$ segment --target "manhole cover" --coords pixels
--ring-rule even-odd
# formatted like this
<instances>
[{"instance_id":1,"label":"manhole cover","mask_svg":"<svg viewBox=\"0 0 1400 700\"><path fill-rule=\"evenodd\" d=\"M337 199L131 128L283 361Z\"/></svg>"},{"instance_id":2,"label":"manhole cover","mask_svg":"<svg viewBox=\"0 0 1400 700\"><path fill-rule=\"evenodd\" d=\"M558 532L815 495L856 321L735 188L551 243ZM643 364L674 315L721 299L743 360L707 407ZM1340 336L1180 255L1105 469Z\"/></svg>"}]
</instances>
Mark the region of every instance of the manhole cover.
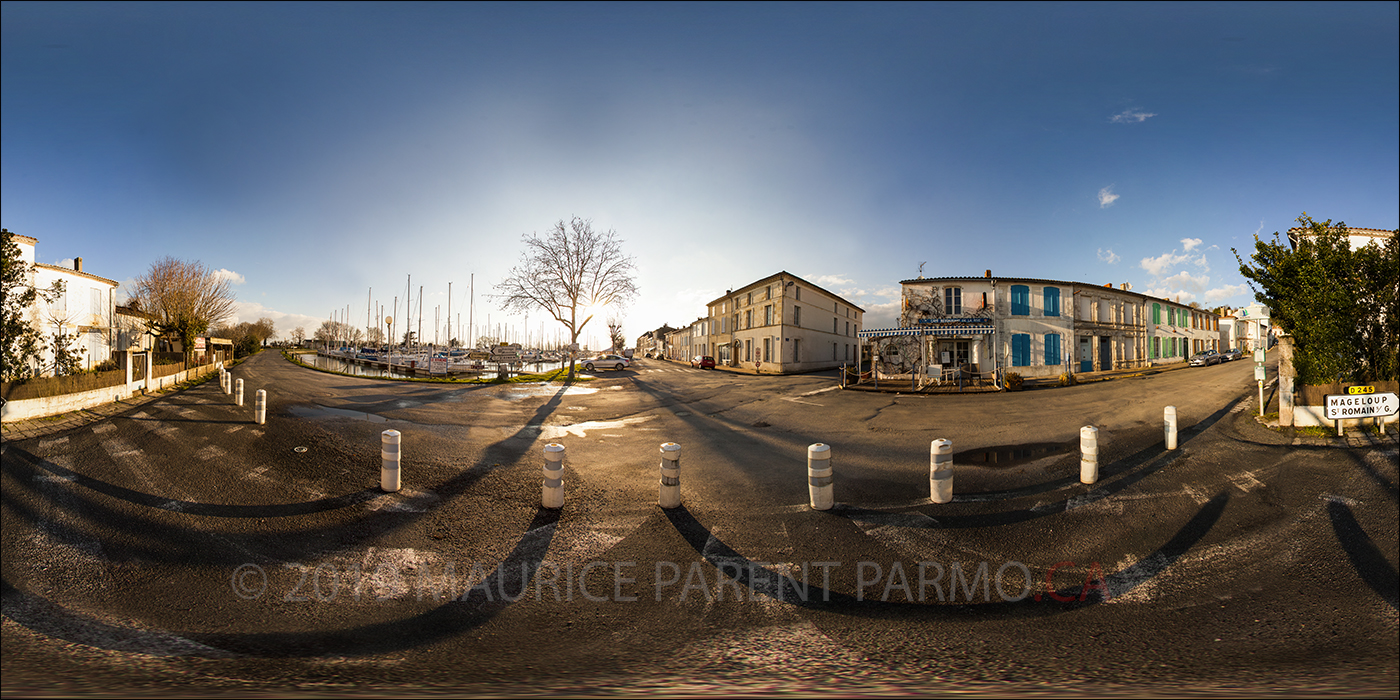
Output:
<instances>
[{"instance_id":1,"label":"manhole cover","mask_svg":"<svg viewBox=\"0 0 1400 700\"><path fill-rule=\"evenodd\" d=\"M308 448L303 446L298 446L294 448L294 452L303 453L307 452Z\"/></svg>"}]
</instances>

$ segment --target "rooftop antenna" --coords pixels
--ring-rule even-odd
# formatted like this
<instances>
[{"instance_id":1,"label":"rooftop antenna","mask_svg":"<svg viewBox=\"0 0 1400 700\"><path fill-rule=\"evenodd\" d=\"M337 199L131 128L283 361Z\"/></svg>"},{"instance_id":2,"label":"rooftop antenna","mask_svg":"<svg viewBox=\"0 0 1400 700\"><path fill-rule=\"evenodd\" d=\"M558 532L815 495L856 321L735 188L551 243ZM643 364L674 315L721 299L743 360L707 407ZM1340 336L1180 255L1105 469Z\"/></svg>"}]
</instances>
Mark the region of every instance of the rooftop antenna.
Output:
<instances>
[{"instance_id":1,"label":"rooftop antenna","mask_svg":"<svg viewBox=\"0 0 1400 700\"><path fill-rule=\"evenodd\" d=\"M926 265L926 260L925 262L921 262L919 265L918 278L920 279L924 278L922 273L924 265Z\"/></svg>"}]
</instances>

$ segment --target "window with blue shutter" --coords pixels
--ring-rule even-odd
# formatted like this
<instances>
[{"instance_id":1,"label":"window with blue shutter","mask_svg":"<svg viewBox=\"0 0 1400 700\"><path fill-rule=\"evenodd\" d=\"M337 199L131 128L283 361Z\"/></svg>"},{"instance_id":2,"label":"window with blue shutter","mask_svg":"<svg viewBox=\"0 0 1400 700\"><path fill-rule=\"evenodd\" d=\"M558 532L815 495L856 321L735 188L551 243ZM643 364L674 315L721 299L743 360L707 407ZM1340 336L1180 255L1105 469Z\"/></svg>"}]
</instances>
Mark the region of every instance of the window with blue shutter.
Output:
<instances>
[{"instance_id":1,"label":"window with blue shutter","mask_svg":"<svg viewBox=\"0 0 1400 700\"><path fill-rule=\"evenodd\" d=\"M1043 311L1045 316L1051 316L1056 317L1060 316L1060 296L1059 289L1055 287L1045 287L1043 291Z\"/></svg>"},{"instance_id":2,"label":"window with blue shutter","mask_svg":"<svg viewBox=\"0 0 1400 700\"><path fill-rule=\"evenodd\" d=\"M1012 365L1017 367L1030 366L1030 334L1013 334L1011 339L1012 341Z\"/></svg>"},{"instance_id":3,"label":"window with blue shutter","mask_svg":"<svg viewBox=\"0 0 1400 700\"><path fill-rule=\"evenodd\" d=\"M1045 341L1044 359L1047 366L1054 366L1059 365L1061 361L1060 354L1060 334L1046 334Z\"/></svg>"},{"instance_id":4,"label":"window with blue shutter","mask_svg":"<svg viewBox=\"0 0 1400 700\"><path fill-rule=\"evenodd\" d=\"M1029 316L1030 309L1029 304L1029 286L1023 285L1013 285L1011 288L1011 315L1022 316Z\"/></svg>"}]
</instances>

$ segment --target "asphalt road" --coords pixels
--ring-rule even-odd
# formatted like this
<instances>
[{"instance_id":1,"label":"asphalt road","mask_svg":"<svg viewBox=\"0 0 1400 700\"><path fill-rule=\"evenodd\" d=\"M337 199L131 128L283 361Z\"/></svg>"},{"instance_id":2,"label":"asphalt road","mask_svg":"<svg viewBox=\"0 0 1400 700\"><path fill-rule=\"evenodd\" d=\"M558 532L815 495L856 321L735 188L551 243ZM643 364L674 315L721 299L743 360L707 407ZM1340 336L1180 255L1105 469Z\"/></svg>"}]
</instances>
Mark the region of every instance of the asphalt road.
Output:
<instances>
[{"instance_id":1,"label":"asphalt road","mask_svg":"<svg viewBox=\"0 0 1400 700\"><path fill-rule=\"evenodd\" d=\"M1068 388L1003 394L916 396L841 391L831 376L755 377L652 361L577 384L458 387L352 378L314 372L264 352L233 370L245 383L247 406L239 408L214 380L107 421L3 447L3 684L6 694L288 692L337 693L884 693L1297 694L1393 694L1397 681L1397 470L1395 445L1367 449L1304 448L1257 424L1251 363L1238 362ZM826 512L808 508L807 446L831 445L836 507ZM948 438L956 454L953 503L929 502L929 443ZM564 508L540 509L542 449L549 441L566 445ZM659 444L680 443L682 508L658 508ZM379 490L380 433L388 428L403 433L403 489L390 495ZM1093 486L1079 483L1079 433L1086 424L1098 427L1100 478ZM1181 428L1177 450L1164 449L1161 414L1176 405ZM267 423L252 423L252 395L260 387L270 394Z\"/></svg>"}]
</instances>

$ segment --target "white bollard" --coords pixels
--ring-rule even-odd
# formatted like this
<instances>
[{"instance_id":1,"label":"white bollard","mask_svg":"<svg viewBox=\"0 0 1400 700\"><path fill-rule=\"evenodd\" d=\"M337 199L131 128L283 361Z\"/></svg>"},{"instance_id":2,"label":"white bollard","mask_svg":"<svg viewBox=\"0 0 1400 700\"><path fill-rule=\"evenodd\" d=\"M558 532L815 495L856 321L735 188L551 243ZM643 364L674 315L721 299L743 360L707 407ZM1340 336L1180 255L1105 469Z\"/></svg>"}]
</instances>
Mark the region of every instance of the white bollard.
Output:
<instances>
[{"instance_id":1,"label":"white bollard","mask_svg":"<svg viewBox=\"0 0 1400 700\"><path fill-rule=\"evenodd\" d=\"M563 472L563 461L565 454L565 446L557 443L549 443L544 448L545 463L543 467L542 504L543 508L556 509L562 508L564 501Z\"/></svg>"},{"instance_id":2,"label":"white bollard","mask_svg":"<svg viewBox=\"0 0 1400 700\"><path fill-rule=\"evenodd\" d=\"M260 389L255 394L255 422L260 425L265 424L266 412L267 394L266 390Z\"/></svg>"},{"instance_id":3,"label":"white bollard","mask_svg":"<svg viewBox=\"0 0 1400 700\"><path fill-rule=\"evenodd\" d=\"M660 479L658 503L662 508L675 508L681 505L679 472L681 447L678 443L669 442L661 444L660 451L662 458L660 465Z\"/></svg>"},{"instance_id":4,"label":"white bollard","mask_svg":"<svg viewBox=\"0 0 1400 700\"><path fill-rule=\"evenodd\" d=\"M1096 482L1098 477L1098 444L1097 440L1099 431L1096 427L1086 426L1081 428L1080 434L1081 440L1081 467L1080 482L1086 484L1092 484Z\"/></svg>"},{"instance_id":5,"label":"white bollard","mask_svg":"<svg viewBox=\"0 0 1400 700\"><path fill-rule=\"evenodd\" d=\"M930 457L930 498L935 503L947 503L953 500L953 467L952 444L950 440L944 439L938 439L931 442Z\"/></svg>"},{"instance_id":6,"label":"white bollard","mask_svg":"<svg viewBox=\"0 0 1400 700\"><path fill-rule=\"evenodd\" d=\"M1175 406L1166 406L1164 410L1164 435L1165 445L1167 450L1174 450L1177 446L1177 415Z\"/></svg>"},{"instance_id":7,"label":"white bollard","mask_svg":"<svg viewBox=\"0 0 1400 700\"><path fill-rule=\"evenodd\" d=\"M232 388L231 375L225 370L221 370L220 381L221 388L226 395L230 394Z\"/></svg>"},{"instance_id":8,"label":"white bollard","mask_svg":"<svg viewBox=\"0 0 1400 700\"><path fill-rule=\"evenodd\" d=\"M396 430L384 430L381 435L381 456L382 460L381 475L381 489L386 492L398 492L401 487L401 433Z\"/></svg>"},{"instance_id":9,"label":"white bollard","mask_svg":"<svg viewBox=\"0 0 1400 700\"><path fill-rule=\"evenodd\" d=\"M244 391L244 380L240 378L235 380L235 397L236 405L240 407L244 405L243 401Z\"/></svg>"},{"instance_id":10,"label":"white bollard","mask_svg":"<svg viewBox=\"0 0 1400 700\"><path fill-rule=\"evenodd\" d=\"M830 461L830 446L822 443L816 443L809 446L808 451L808 470L810 506L816 510L828 510L834 505L833 486L833 474Z\"/></svg>"}]
</instances>

